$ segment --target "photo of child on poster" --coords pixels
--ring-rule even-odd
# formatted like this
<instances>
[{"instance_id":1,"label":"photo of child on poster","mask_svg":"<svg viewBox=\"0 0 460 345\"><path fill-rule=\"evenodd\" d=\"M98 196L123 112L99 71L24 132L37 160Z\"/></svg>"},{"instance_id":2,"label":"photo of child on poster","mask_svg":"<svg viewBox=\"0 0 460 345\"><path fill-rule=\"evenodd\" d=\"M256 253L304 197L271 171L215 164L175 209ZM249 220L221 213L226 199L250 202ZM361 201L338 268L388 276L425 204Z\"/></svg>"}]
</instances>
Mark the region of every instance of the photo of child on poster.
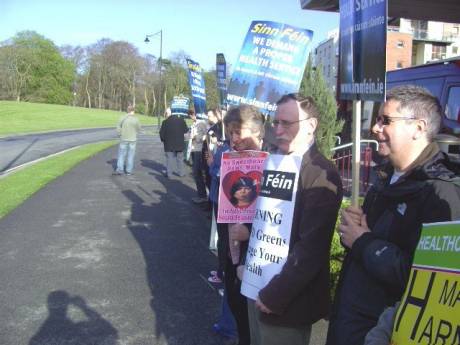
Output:
<instances>
[{"instance_id":1,"label":"photo of child on poster","mask_svg":"<svg viewBox=\"0 0 460 345\"><path fill-rule=\"evenodd\" d=\"M242 151L238 152L229 152L223 153L221 169L221 181L219 199L218 222L223 223L247 223L251 222L255 211L255 201L260 191L262 173L265 161L268 155L268 152L254 151Z\"/></svg>"},{"instance_id":2,"label":"photo of child on poster","mask_svg":"<svg viewBox=\"0 0 460 345\"><path fill-rule=\"evenodd\" d=\"M258 187L260 184L260 173L258 177L254 179L248 176L242 176L237 179L235 183L231 186L230 195L230 201L235 207L240 208L247 208L253 203L256 198L258 194ZM231 175L230 173L225 177L230 177ZM253 174L255 172L250 172Z\"/></svg>"}]
</instances>

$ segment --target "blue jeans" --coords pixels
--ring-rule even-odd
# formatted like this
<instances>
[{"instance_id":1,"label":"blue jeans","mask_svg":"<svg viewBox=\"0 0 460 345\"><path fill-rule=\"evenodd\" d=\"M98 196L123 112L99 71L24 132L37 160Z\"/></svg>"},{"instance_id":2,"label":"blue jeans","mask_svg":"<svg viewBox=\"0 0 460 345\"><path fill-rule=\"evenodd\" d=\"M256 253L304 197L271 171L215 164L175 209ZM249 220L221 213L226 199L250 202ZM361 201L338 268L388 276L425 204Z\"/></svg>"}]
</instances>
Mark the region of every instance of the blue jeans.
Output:
<instances>
[{"instance_id":1,"label":"blue jeans","mask_svg":"<svg viewBox=\"0 0 460 345\"><path fill-rule=\"evenodd\" d=\"M126 170L126 173L132 173L133 168L134 164L134 159L136 146L136 142L128 141L121 141L119 145L117 164L116 172L122 173ZM125 164L126 159L126 168L124 170Z\"/></svg>"}]
</instances>

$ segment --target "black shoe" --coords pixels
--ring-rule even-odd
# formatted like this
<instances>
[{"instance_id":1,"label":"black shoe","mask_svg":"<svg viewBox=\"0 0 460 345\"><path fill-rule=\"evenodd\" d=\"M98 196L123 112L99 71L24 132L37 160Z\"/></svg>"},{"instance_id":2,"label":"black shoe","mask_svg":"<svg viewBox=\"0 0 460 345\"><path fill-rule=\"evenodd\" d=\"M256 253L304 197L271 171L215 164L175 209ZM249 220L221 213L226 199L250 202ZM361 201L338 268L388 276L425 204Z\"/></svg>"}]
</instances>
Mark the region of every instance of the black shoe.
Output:
<instances>
[{"instance_id":1,"label":"black shoe","mask_svg":"<svg viewBox=\"0 0 460 345\"><path fill-rule=\"evenodd\" d=\"M122 175L122 173L118 171L115 171L111 174L114 176L118 176Z\"/></svg>"}]
</instances>

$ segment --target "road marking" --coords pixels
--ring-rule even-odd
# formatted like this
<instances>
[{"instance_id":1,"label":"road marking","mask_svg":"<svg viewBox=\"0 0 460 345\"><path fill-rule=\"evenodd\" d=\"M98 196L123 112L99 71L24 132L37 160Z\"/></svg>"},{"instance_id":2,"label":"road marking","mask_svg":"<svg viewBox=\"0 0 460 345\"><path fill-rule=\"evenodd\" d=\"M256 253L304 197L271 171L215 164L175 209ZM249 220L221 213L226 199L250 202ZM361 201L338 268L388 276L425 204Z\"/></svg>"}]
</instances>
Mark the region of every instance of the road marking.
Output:
<instances>
[{"instance_id":1,"label":"road marking","mask_svg":"<svg viewBox=\"0 0 460 345\"><path fill-rule=\"evenodd\" d=\"M27 162L9 169L0 173L0 178L2 178L17 170L19 170L26 167L47 159L67 152L81 147L84 145L80 145L55 153L51 154L47 156L39 158L35 160Z\"/></svg>"}]
</instances>

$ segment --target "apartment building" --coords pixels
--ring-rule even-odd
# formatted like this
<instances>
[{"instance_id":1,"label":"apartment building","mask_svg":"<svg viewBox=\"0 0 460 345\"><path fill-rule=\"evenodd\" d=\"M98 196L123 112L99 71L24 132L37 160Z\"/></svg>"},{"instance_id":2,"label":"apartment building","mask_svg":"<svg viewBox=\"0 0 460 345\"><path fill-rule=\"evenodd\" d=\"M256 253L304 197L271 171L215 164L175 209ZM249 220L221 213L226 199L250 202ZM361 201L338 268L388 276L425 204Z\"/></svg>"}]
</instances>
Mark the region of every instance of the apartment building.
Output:
<instances>
[{"instance_id":1,"label":"apartment building","mask_svg":"<svg viewBox=\"0 0 460 345\"><path fill-rule=\"evenodd\" d=\"M460 24L435 22L431 21L413 20L398 18L398 19L389 19L387 35L387 71L419 65L460 55ZM329 87L334 93L336 92L339 58L339 29L328 32L327 39L321 42L314 50L314 64L317 68L321 66L326 81Z\"/></svg>"},{"instance_id":2,"label":"apartment building","mask_svg":"<svg viewBox=\"0 0 460 345\"><path fill-rule=\"evenodd\" d=\"M324 78L329 88L335 93L336 91L339 60L339 29L337 29L330 31L327 36L327 39L321 42L314 51L313 58L313 63L316 68L322 68Z\"/></svg>"}]
</instances>

